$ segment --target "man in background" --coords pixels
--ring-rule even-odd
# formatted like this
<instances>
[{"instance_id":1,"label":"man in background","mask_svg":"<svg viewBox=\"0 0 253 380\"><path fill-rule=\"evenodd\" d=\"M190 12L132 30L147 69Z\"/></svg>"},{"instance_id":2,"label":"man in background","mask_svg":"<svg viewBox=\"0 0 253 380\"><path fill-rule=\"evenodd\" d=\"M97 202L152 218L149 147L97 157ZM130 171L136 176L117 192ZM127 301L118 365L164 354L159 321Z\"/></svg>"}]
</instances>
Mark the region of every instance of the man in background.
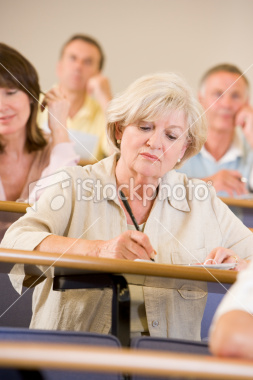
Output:
<instances>
[{"instance_id":1,"label":"man in background","mask_svg":"<svg viewBox=\"0 0 253 380\"><path fill-rule=\"evenodd\" d=\"M75 148L81 159L94 161L102 159L108 152L105 129L105 110L109 101L111 100L111 94L110 85L108 79L102 75L101 71L104 63L104 54L101 47L96 40L86 35L79 34L73 36L64 44L60 54L60 58L57 67L58 84L56 87L57 91L61 92L70 102L69 116L67 120L67 127L69 130L70 137L75 143ZM39 125L43 128L47 127L48 114L46 109L39 114L38 121Z\"/></svg>"},{"instance_id":2,"label":"man in background","mask_svg":"<svg viewBox=\"0 0 253 380\"><path fill-rule=\"evenodd\" d=\"M223 64L214 67L207 71L200 83L199 100L205 110L208 124L208 135L207 140L200 153L196 156L191 158L179 171L186 173L188 177L202 178L206 182L211 181L219 195L227 196L231 196L247 194L249 190L253 188L253 110L249 103L249 83L247 79L243 74L236 66L229 64Z\"/></svg>"}]
</instances>

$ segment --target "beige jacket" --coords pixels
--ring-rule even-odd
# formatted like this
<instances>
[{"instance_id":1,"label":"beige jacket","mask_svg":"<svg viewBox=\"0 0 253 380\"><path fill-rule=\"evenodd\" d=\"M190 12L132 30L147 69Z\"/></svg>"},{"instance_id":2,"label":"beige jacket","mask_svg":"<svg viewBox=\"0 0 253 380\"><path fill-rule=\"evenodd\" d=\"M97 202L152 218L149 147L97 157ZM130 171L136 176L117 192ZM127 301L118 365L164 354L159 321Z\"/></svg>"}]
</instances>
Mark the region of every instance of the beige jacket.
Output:
<instances>
[{"instance_id":1,"label":"beige jacket","mask_svg":"<svg viewBox=\"0 0 253 380\"><path fill-rule=\"evenodd\" d=\"M116 188L115 172L116 154L92 166L68 168L61 175L61 181L47 190L37 203L37 210L29 209L27 214L10 227L2 242L2 247L32 250L48 235L53 234L76 238L109 240L127 230L127 220L118 199L109 188ZM232 248L241 258L249 258L252 254L253 235L216 196L214 189L210 187L208 199L200 201L191 194L187 177L173 170L162 178L158 194L145 226L145 232L149 237L152 245L157 252L156 261L160 263L183 264L203 262L210 251L217 246ZM94 331L101 333L108 333L110 329L111 297L111 290L72 290L61 293L52 290L52 280L48 279L35 288L33 299L33 314L31 328ZM206 301L206 287L198 283L184 280L172 281L170 289L163 289L163 279L145 283L144 295L149 331L152 336L200 339L200 325ZM181 201L169 196L164 190L166 185L173 189L175 185L184 186L187 196ZM201 180L193 180L193 186L205 186ZM20 273L23 267L19 266Z\"/></svg>"}]
</instances>

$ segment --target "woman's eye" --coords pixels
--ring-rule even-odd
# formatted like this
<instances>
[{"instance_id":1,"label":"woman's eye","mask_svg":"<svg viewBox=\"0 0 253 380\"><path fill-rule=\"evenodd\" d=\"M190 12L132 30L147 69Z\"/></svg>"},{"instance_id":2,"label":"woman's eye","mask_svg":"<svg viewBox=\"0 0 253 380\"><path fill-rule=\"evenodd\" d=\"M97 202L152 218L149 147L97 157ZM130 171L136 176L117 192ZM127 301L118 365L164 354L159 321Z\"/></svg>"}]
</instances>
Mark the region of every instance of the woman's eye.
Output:
<instances>
[{"instance_id":1,"label":"woman's eye","mask_svg":"<svg viewBox=\"0 0 253 380\"><path fill-rule=\"evenodd\" d=\"M176 141L178 137L174 135L168 134L167 135L168 139L174 141L175 139Z\"/></svg>"},{"instance_id":2,"label":"woman's eye","mask_svg":"<svg viewBox=\"0 0 253 380\"><path fill-rule=\"evenodd\" d=\"M7 96L8 95L12 95L16 94L18 90L16 89L10 89L6 91Z\"/></svg>"},{"instance_id":3,"label":"woman's eye","mask_svg":"<svg viewBox=\"0 0 253 380\"><path fill-rule=\"evenodd\" d=\"M152 127L146 126L140 126L140 129L144 131L149 131L151 128Z\"/></svg>"},{"instance_id":4,"label":"woman's eye","mask_svg":"<svg viewBox=\"0 0 253 380\"><path fill-rule=\"evenodd\" d=\"M154 127L152 125L148 124L140 124L139 127L142 131L149 131Z\"/></svg>"}]
</instances>

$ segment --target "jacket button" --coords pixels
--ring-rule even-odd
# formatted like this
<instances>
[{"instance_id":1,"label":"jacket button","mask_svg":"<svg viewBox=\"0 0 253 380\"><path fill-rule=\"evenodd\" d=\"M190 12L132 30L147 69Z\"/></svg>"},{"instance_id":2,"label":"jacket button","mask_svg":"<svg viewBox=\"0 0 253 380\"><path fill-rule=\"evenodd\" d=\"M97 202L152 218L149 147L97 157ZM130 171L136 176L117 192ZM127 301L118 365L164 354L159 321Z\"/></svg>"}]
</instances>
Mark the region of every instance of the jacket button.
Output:
<instances>
[{"instance_id":1,"label":"jacket button","mask_svg":"<svg viewBox=\"0 0 253 380\"><path fill-rule=\"evenodd\" d=\"M159 321L155 320L153 322L152 320L152 325L153 327L157 327L159 325Z\"/></svg>"}]
</instances>

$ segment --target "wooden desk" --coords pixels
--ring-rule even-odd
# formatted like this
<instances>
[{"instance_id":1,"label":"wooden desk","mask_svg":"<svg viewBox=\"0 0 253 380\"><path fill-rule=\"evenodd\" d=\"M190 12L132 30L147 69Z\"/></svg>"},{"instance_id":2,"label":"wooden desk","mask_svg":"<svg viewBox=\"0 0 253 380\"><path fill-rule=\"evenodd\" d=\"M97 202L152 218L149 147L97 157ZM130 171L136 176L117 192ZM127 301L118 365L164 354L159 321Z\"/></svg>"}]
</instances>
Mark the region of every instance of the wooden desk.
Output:
<instances>
[{"instance_id":1,"label":"wooden desk","mask_svg":"<svg viewBox=\"0 0 253 380\"><path fill-rule=\"evenodd\" d=\"M169 353L162 351L156 351L129 349L125 348L117 349L106 347L98 347L77 345L18 342L0 342L0 367L23 369L50 369L92 371L106 373L123 373L156 376L158 378L162 376L178 376L213 379L217 378L222 379L252 379L253 369L253 362L239 359L224 359L207 356L189 354Z\"/></svg>"},{"instance_id":2,"label":"wooden desk","mask_svg":"<svg viewBox=\"0 0 253 380\"><path fill-rule=\"evenodd\" d=\"M18 202L10 201L0 201L0 211L4 211L18 213L26 213L26 209L31 206L27 203Z\"/></svg>"},{"instance_id":3,"label":"wooden desk","mask_svg":"<svg viewBox=\"0 0 253 380\"><path fill-rule=\"evenodd\" d=\"M233 206L243 208L248 208L252 209L253 207L253 199L241 199L226 197L220 197L220 198L223 202L229 206Z\"/></svg>"},{"instance_id":4,"label":"wooden desk","mask_svg":"<svg viewBox=\"0 0 253 380\"><path fill-rule=\"evenodd\" d=\"M99 161L95 160L89 160L81 159L78 164L80 166L92 165L97 162Z\"/></svg>"},{"instance_id":5,"label":"wooden desk","mask_svg":"<svg viewBox=\"0 0 253 380\"><path fill-rule=\"evenodd\" d=\"M4 249L0 249L0 267L2 272L9 272L9 263L17 263L24 264L25 273L33 277L29 283L35 285L34 280L45 277L54 278L53 289L57 290L112 287L113 291L112 312L112 333L118 337L122 345L128 346L130 339L130 300L128 284L132 284L144 286L150 286L159 288L178 289L176 282L184 280L198 281L206 288L206 281L213 284L212 292L219 293L223 293L227 290L226 285L234 282L238 273L231 271L224 271L215 269L209 270L199 267L200 268L186 266L159 264L151 262L138 262L123 260L100 258L79 255L67 254L46 253L33 251L27 251ZM46 270L51 266L54 270Z\"/></svg>"},{"instance_id":6,"label":"wooden desk","mask_svg":"<svg viewBox=\"0 0 253 380\"><path fill-rule=\"evenodd\" d=\"M0 243L7 229L26 212L27 207L31 206L30 205L26 203L22 203L9 201L0 201Z\"/></svg>"},{"instance_id":7,"label":"wooden desk","mask_svg":"<svg viewBox=\"0 0 253 380\"><path fill-rule=\"evenodd\" d=\"M232 212L233 210L237 216L239 216L243 223L248 227L253 227L253 199L242 199L232 198L222 197L221 200L231 208L232 208Z\"/></svg>"},{"instance_id":8,"label":"wooden desk","mask_svg":"<svg viewBox=\"0 0 253 380\"><path fill-rule=\"evenodd\" d=\"M36 266L54 267L57 276L64 275L69 275L82 274L94 272L116 274L126 274L167 278L181 279L210 282L234 283L238 272L230 271L226 271L214 269L207 270L201 267L197 268L193 267L177 265L160 264L151 262L136 262L128 260L124 260L92 257L73 254L65 254L31 251L16 250L0 248L0 252L1 272L5 272L4 263L16 263L25 264L26 274L30 275L42 273ZM52 272L47 272L44 277L52 277Z\"/></svg>"}]
</instances>

